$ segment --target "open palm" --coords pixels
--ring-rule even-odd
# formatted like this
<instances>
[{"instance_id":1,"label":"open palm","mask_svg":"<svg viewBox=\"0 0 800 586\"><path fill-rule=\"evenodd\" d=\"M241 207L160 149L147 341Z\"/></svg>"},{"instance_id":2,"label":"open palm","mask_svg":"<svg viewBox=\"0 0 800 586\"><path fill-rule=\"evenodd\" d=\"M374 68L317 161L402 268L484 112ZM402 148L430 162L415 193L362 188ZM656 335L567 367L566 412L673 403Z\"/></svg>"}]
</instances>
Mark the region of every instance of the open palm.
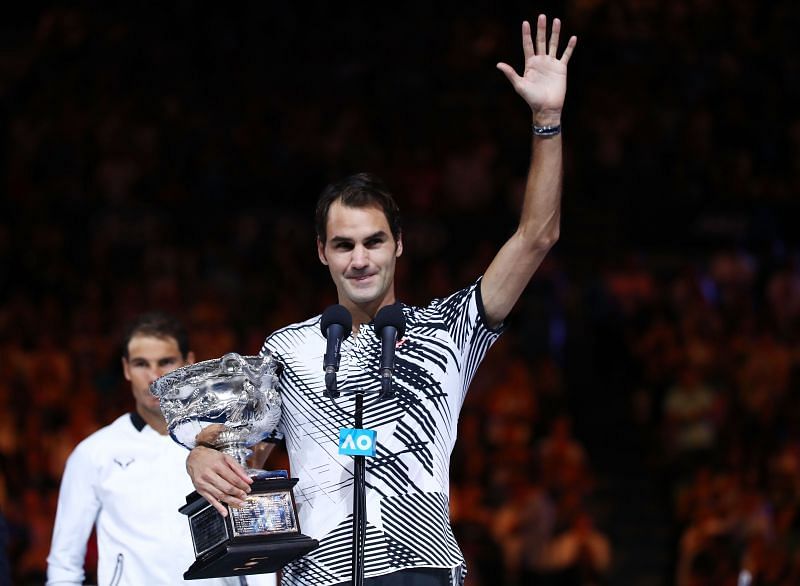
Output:
<instances>
[{"instance_id":1,"label":"open palm","mask_svg":"<svg viewBox=\"0 0 800 586\"><path fill-rule=\"evenodd\" d=\"M567 64L577 43L577 38L572 35L560 59L557 54L561 25L560 19L554 19L549 44L547 40L547 20L544 14L538 16L535 43L531 35L530 25L526 20L522 26L522 41L525 60L525 67L522 76L518 75L511 66L505 63L500 63L496 66L505 74L519 95L523 97L534 112L559 114L563 106L566 93L567 71Z\"/></svg>"}]
</instances>

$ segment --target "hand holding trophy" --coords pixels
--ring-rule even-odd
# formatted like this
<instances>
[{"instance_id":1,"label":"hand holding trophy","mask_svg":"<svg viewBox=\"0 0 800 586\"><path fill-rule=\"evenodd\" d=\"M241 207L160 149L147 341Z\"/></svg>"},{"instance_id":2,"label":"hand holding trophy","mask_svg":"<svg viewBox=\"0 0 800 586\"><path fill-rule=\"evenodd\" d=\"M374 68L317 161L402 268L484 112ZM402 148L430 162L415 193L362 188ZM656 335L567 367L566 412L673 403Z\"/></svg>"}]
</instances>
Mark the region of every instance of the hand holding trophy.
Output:
<instances>
[{"instance_id":1,"label":"hand holding trophy","mask_svg":"<svg viewBox=\"0 0 800 586\"><path fill-rule=\"evenodd\" d=\"M182 367L154 381L149 389L158 398L172 439L190 450L198 444L198 436L209 446L233 457L254 481L242 507L227 507L229 515L223 516L203 497L196 492L187 496L187 504L179 510L188 516L196 560L183 576L187 579L252 574L273 572L318 546L317 541L301 534L292 488L298 479L289 479L286 471L247 470L247 460L253 446L273 433L278 424L281 412L281 399L276 387L281 368L279 362L269 353L262 356L243 356L231 352L223 357Z\"/></svg>"}]
</instances>

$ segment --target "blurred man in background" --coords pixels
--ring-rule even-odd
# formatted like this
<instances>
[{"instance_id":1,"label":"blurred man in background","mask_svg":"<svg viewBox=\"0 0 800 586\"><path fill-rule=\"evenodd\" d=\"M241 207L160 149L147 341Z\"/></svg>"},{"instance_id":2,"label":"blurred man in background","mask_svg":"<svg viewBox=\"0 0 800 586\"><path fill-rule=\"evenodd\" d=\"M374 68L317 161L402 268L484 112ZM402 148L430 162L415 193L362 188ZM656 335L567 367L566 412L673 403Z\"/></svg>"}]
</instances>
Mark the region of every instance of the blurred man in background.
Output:
<instances>
[{"instance_id":1,"label":"blurred man in background","mask_svg":"<svg viewBox=\"0 0 800 586\"><path fill-rule=\"evenodd\" d=\"M184 582L181 575L195 561L187 518L177 511L193 488L185 469L186 450L170 438L158 400L149 391L150 384L157 378L194 361L185 327L172 316L159 312L141 315L127 327L123 341L122 365L125 378L130 382L136 411L127 413L82 441L69 457L62 479L47 571L47 585L84 584L84 564L88 539L94 526L98 535L98 584L120 586L203 584L210 586L232 586L274 583L274 576L222 578Z\"/></svg>"}]
</instances>

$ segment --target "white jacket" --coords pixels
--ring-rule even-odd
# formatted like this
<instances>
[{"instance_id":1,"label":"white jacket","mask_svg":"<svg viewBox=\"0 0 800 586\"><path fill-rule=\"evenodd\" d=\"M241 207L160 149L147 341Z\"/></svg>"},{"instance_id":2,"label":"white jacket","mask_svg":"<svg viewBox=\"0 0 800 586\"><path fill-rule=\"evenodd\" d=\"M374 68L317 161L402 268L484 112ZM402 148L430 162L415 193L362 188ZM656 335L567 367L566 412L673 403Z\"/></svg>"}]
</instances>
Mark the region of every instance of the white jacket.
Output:
<instances>
[{"instance_id":1,"label":"white jacket","mask_svg":"<svg viewBox=\"0 0 800 586\"><path fill-rule=\"evenodd\" d=\"M183 584L198 586L240 586L239 577L184 581L181 576L195 560L187 517L177 511L194 489L184 467L188 452L169 437L160 434L146 424L139 430L128 413L82 441L69 457L62 480L50 553L48 557L47 585L83 584L86 547L92 528L96 526L98 553L98 586L151 586ZM247 584L262 586L276 584L274 575L247 576Z\"/></svg>"}]
</instances>

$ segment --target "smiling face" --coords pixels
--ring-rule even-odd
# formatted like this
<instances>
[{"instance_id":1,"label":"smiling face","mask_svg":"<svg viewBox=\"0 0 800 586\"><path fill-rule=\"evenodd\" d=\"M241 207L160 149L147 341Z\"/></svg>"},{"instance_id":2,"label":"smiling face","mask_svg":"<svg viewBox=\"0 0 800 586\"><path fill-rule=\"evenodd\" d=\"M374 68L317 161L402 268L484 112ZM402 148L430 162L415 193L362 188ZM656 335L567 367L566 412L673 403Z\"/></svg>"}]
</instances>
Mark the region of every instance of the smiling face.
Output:
<instances>
[{"instance_id":1,"label":"smiling face","mask_svg":"<svg viewBox=\"0 0 800 586\"><path fill-rule=\"evenodd\" d=\"M326 227L326 240L324 244L318 239L318 254L322 263L327 265L338 292L339 302L351 312L356 322L374 316L378 309L394 302L394 278L396 260L403 252L402 240L393 237L385 214L379 206L350 207L337 200L332 203L328 211Z\"/></svg>"}]
</instances>

